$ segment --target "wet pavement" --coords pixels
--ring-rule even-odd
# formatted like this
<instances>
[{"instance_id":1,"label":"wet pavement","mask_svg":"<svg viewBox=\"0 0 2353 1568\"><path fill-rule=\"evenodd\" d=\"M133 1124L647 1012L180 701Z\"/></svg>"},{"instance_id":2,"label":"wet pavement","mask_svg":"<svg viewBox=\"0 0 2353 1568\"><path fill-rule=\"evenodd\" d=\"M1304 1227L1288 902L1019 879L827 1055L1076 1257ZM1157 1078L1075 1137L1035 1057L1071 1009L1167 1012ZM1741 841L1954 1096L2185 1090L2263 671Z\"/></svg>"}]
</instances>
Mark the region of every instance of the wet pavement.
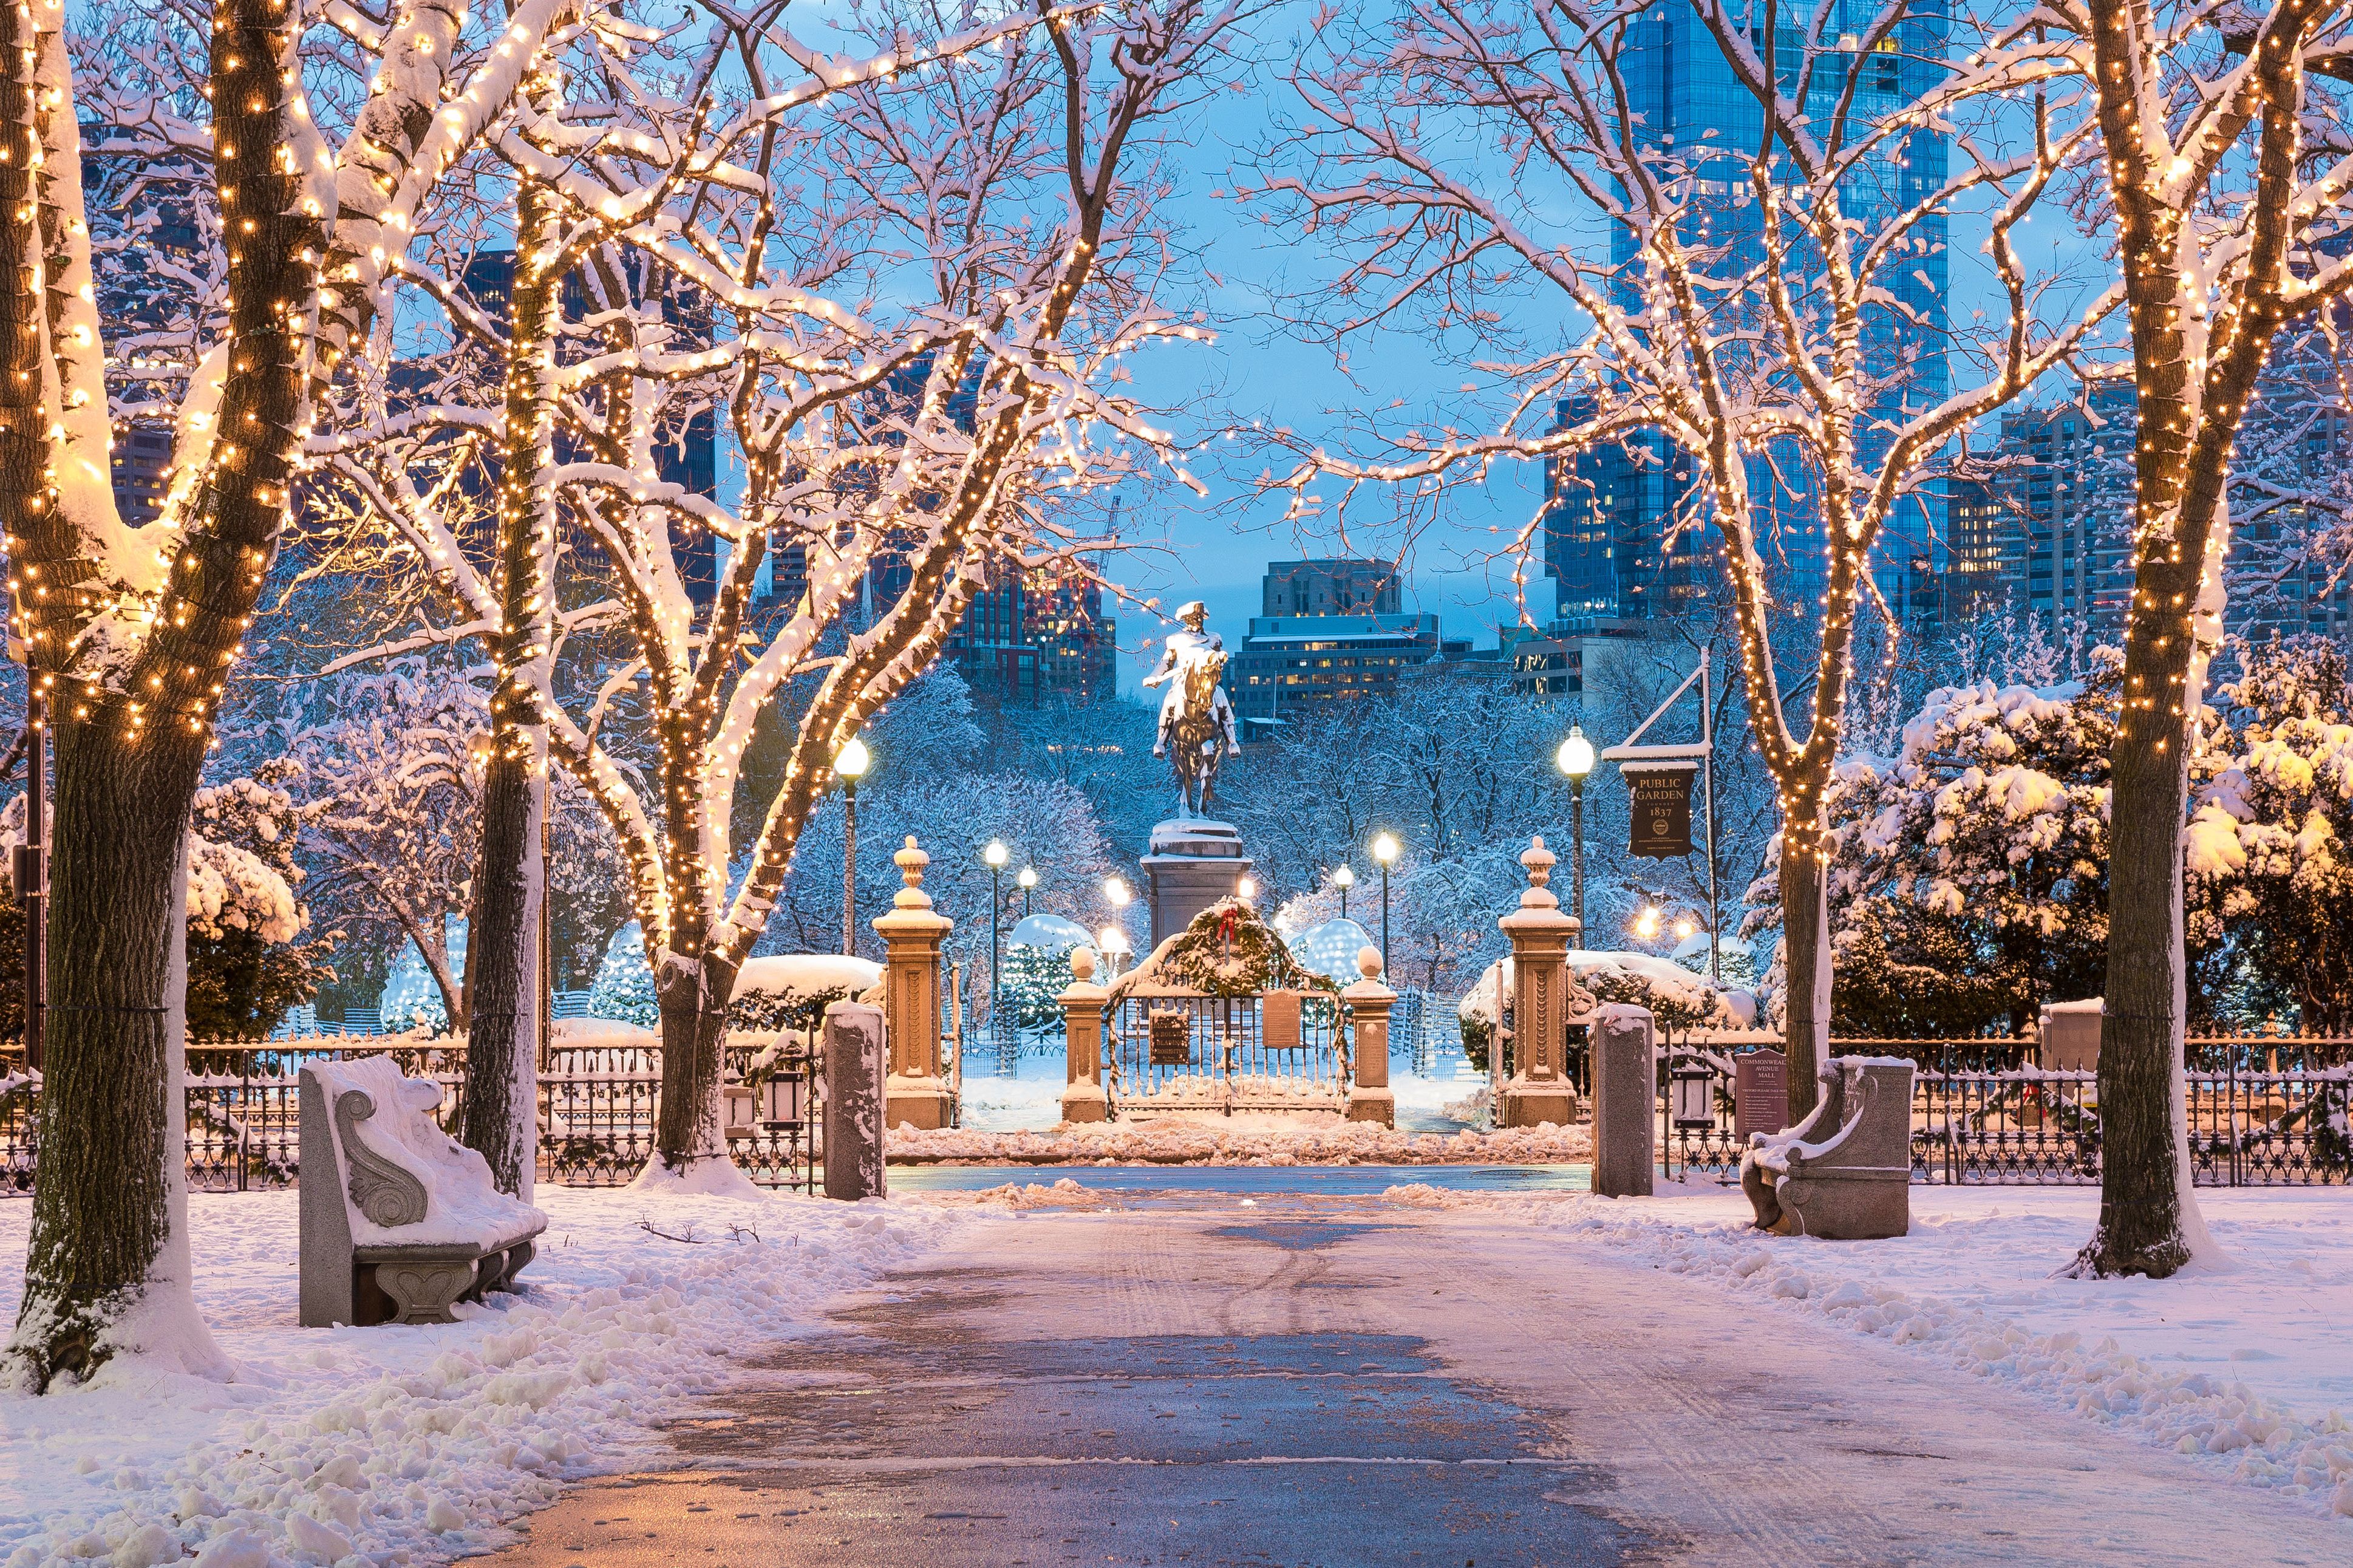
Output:
<instances>
[{"instance_id":1,"label":"wet pavement","mask_svg":"<svg viewBox=\"0 0 2353 1568\"><path fill-rule=\"evenodd\" d=\"M2353 1534L1876 1341L1777 1314L1762 1321L1704 1286L1636 1267L1521 1223L1261 1187L1254 1197L1166 1190L1092 1212L1034 1212L983 1224L952 1254L846 1306L820 1332L746 1353L742 1387L668 1425L666 1452L638 1474L585 1483L536 1519L501 1568L940 1568L967 1564L1281 1564L1316 1568L1768 1563L1788 1564L2344 1563Z\"/></svg>"},{"instance_id":2,"label":"wet pavement","mask_svg":"<svg viewBox=\"0 0 2353 1568\"><path fill-rule=\"evenodd\" d=\"M1053 1165L960 1165L891 1166L887 1177L892 1192L979 1191L1007 1185L1050 1184L1068 1179L1091 1191L1148 1198L1196 1194L1335 1198L1376 1196L1393 1185L1424 1184L1442 1191L1527 1193L1590 1190L1590 1166L1525 1165L1182 1166L1057 1164Z\"/></svg>"}]
</instances>

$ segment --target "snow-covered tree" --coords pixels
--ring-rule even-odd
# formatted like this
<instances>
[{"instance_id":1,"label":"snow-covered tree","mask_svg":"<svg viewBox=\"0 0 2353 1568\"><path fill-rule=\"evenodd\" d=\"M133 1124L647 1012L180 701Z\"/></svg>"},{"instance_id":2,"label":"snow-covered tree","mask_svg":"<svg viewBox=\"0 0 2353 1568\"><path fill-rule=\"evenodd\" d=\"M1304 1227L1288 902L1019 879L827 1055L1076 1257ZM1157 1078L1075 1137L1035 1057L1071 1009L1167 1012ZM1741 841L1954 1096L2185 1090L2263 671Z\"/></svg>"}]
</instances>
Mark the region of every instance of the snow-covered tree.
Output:
<instances>
[{"instance_id":1,"label":"snow-covered tree","mask_svg":"<svg viewBox=\"0 0 2353 1568\"><path fill-rule=\"evenodd\" d=\"M2107 937L2107 756L2116 720L2120 656L2104 649L2089 679L2041 687L1979 683L1934 691L1904 727L1893 757L1852 756L1840 763L1829 796L1833 847L1831 931L1839 963L1835 1017L1851 1033L1966 1035L1999 1020L2016 1029L2047 1001L2076 1000L2096 992ZM1750 893L1753 929L1773 922L1778 865L1770 863Z\"/></svg>"},{"instance_id":2,"label":"snow-covered tree","mask_svg":"<svg viewBox=\"0 0 2353 1568\"><path fill-rule=\"evenodd\" d=\"M378 670L327 675L317 683L313 719L295 736L284 758L264 767L299 797L301 851L314 871L309 895L348 938L390 948L414 943L451 1029L467 1028L467 977L452 964L446 933L452 919L467 916L480 838L484 761L490 744L490 688L480 674L441 662L411 655ZM560 779L553 792L548 821L550 900L598 951L621 916L621 867L602 819L585 789Z\"/></svg>"},{"instance_id":3,"label":"snow-covered tree","mask_svg":"<svg viewBox=\"0 0 2353 1568\"><path fill-rule=\"evenodd\" d=\"M2321 638L2298 638L2247 650L2242 677L2219 694L2231 727L2201 761L2211 778L2200 789L2185 841L2192 942L2204 946L2230 945L2234 960L2294 1002L2303 1033L2336 1034L2353 1030L2353 690L2348 690L2345 650Z\"/></svg>"},{"instance_id":4,"label":"snow-covered tree","mask_svg":"<svg viewBox=\"0 0 2353 1568\"><path fill-rule=\"evenodd\" d=\"M1202 335L1155 301L1168 253L1153 205L1166 177L1147 164L1159 122L1199 91L1241 6L1161 0L1085 9L987 8L944 26L930 6L892 4L857 9L858 58L810 50L774 21L722 20L679 68L691 80L741 73L750 95L603 94L584 107L552 90L499 148L522 185L551 197L517 266L549 287L580 269L596 307L577 362L549 344L503 386L503 408L384 411L337 444L334 468L452 605L448 633L501 641L500 718L591 788L622 843L659 1000L666 1048L658 1166L672 1175L725 1179L719 1103L721 1025L734 974L759 938L842 746L928 664L989 574L1097 553L1077 502L1165 454L1170 438L1117 387L1125 357L1157 339ZM556 510L596 552L595 595L557 605L553 574L510 552L500 573L483 569L441 518L450 450L503 420L501 509ZM743 491L726 505L659 479L653 444L689 408L719 405L745 466ZM731 833L743 757L764 714L781 702L793 717L790 748L748 843ZM594 629L615 652L611 679L578 692L555 689L553 641ZM642 669L649 758L642 773L622 766L602 730ZM468 311L459 288L420 280L418 290L512 364L523 301L505 324ZM715 535L726 559L707 608L689 597L679 561ZM546 483L521 492L516 431L528 423ZM767 612L755 597L773 569L799 584L797 599ZM554 460L556 432L577 452ZM627 76L617 48L602 69Z\"/></svg>"},{"instance_id":5,"label":"snow-covered tree","mask_svg":"<svg viewBox=\"0 0 2353 1568\"><path fill-rule=\"evenodd\" d=\"M449 163L508 110L520 64L563 6L535 0L471 34L460 0L402 0L380 21L353 7L222 0L204 37L175 10L99 4L69 18L62 0L37 0L0 15L0 510L10 568L12 625L49 704L57 758L48 977L52 993L26 1281L9 1354L16 1377L36 1388L93 1371L136 1340L197 1371L218 1366L189 1296L177 1070L181 863L210 725L292 501L316 393L365 353L382 316L380 281L400 260ZM174 420L172 488L161 520L134 530L118 514L111 487L110 364L82 184L86 157L206 171L187 188L220 248L219 282L169 344L147 343L141 400ZM304 48L314 20L332 46Z\"/></svg>"},{"instance_id":6,"label":"snow-covered tree","mask_svg":"<svg viewBox=\"0 0 2353 1568\"><path fill-rule=\"evenodd\" d=\"M2044 50L2024 36L1950 64L1957 23L1944 5L1907 1L1798 14L1708 0L1667 11L1645 3L1429 0L1376 11L1324 10L1293 78L1307 108L1293 144L1312 167L1271 177L1265 190L1345 257L1324 313L1342 340L1420 316L1504 392L1509 408L1484 436L1445 418L1410 429L1376 419L1345 454L1310 446L1275 483L1294 493L1293 518L1320 514L1345 525L1349 499L1368 484L1413 522L1455 483L1478 482L1498 461L1562 461L1615 446L1672 453L1694 476L1683 509L1729 580L1749 725L1781 804L1791 1116L1811 1109L1829 1019L1826 792L1840 747L1858 622L1873 595L1882 535L1912 526L1953 442L2076 352L2113 307L2115 293L2062 302L2021 259L2012 237L2093 134L2085 116L2044 95ZM1628 86L1640 51L1671 47L1719 58L1735 94L1719 126L1666 127ZM1966 207L1987 217L1985 319L1932 333L1919 309L1943 270L1948 215ZM1505 298L1530 290L1554 305L1564 327L1535 341L1512 331ZM1793 641L1806 646L1807 679L1793 683L1776 662ZM1512 546L1525 556L1540 529L1533 518Z\"/></svg>"},{"instance_id":7,"label":"snow-covered tree","mask_svg":"<svg viewBox=\"0 0 2353 1568\"><path fill-rule=\"evenodd\" d=\"M2135 0L2131 4L2043 6L2022 20L2021 34L2054 71L2082 85L2095 110L2102 180L2126 296L2138 429L2132 488L2134 581L2126 638L2123 705L2113 755L2111 917L2100 1072L2103 1201L2099 1223L2074 1266L2084 1275L2171 1275L2207 1244L2190 1187L2184 1058L2187 1022L2182 832L2206 659L2222 628L2232 450L2275 334L2353 290L2353 261L2344 259L2345 197L2353 166L2343 148L2339 90L2326 79L2344 68L2350 11L2330 0L2274 0L2219 16L2205 5Z\"/></svg>"},{"instance_id":8,"label":"snow-covered tree","mask_svg":"<svg viewBox=\"0 0 2353 1568\"><path fill-rule=\"evenodd\" d=\"M258 1038L333 975L326 961L332 938L311 935L311 915L298 893L305 875L292 855L297 808L283 790L244 777L196 791L186 880L187 1031L194 1039L240 1040ZM23 909L12 891L0 887L0 974L22 974L25 932ZM17 795L0 812L0 853L24 842L25 796ZM24 1023L22 987L0 987L0 1033L21 1033Z\"/></svg>"}]
</instances>

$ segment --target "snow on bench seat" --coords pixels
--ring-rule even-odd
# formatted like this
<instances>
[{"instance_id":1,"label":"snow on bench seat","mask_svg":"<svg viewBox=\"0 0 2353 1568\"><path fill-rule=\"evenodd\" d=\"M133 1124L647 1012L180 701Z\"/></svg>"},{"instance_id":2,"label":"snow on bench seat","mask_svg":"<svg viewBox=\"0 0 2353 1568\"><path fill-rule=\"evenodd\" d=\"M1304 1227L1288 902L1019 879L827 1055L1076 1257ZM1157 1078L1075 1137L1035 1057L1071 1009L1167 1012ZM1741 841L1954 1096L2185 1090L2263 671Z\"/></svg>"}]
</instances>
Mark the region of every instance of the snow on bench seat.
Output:
<instances>
[{"instance_id":1,"label":"snow on bench seat","mask_svg":"<svg viewBox=\"0 0 2353 1568\"><path fill-rule=\"evenodd\" d=\"M498 1191L483 1157L449 1138L432 1118L443 1092L436 1082L405 1077L387 1057L371 1057L306 1065L301 1071L300 1320L304 1325L450 1322L454 1302L508 1288L533 1255L533 1240L547 1224L542 1211Z\"/></svg>"}]
</instances>

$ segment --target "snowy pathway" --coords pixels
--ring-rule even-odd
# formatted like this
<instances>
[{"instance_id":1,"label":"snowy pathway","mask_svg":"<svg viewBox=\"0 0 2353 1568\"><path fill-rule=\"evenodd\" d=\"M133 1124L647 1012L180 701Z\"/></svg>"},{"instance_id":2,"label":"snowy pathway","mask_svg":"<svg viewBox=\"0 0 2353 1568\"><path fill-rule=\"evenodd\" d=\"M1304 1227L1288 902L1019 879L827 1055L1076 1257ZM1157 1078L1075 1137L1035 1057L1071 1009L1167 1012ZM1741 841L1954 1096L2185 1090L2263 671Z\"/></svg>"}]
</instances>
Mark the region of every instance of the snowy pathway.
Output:
<instances>
[{"instance_id":1,"label":"snowy pathway","mask_svg":"<svg viewBox=\"0 0 2353 1568\"><path fill-rule=\"evenodd\" d=\"M1104 1194L984 1224L833 1322L831 1331L755 1357L738 1389L668 1429L674 1468L586 1484L531 1521L529 1541L496 1560L513 1568L1096 1563L2339 1563L2353 1556L2353 1528L1897 1346L1659 1265L1603 1236L1570 1234L1498 1209L1420 1207L1378 1198L1190 1194L1158 1203Z\"/></svg>"}]
</instances>

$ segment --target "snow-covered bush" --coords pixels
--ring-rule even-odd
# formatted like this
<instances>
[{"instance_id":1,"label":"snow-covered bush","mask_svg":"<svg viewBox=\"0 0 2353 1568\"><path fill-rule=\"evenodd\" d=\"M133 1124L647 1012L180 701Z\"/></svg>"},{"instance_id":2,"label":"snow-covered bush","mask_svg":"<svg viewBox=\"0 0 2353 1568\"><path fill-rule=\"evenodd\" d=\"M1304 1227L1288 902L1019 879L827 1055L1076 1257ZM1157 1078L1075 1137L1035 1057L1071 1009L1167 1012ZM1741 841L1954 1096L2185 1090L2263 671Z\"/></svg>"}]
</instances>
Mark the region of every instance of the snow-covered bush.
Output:
<instances>
[{"instance_id":1,"label":"snow-covered bush","mask_svg":"<svg viewBox=\"0 0 2353 1568\"><path fill-rule=\"evenodd\" d=\"M2211 747L2185 837L2190 929L2202 946L2225 953L2215 982L2239 991L2251 1012L2293 1006L2306 1033L2338 1033L2353 1027L2353 702L2343 649L2320 637L2298 637L2242 651L2242 676L2217 694L2229 726Z\"/></svg>"},{"instance_id":2,"label":"snow-covered bush","mask_svg":"<svg viewBox=\"0 0 2353 1568\"><path fill-rule=\"evenodd\" d=\"M1828 802L1833 832L1831 938L1836 959L1832 1016L1841 1032L1869 1035L1968 1035L1994 1023L2021 1024L2042 1002L2095 993L2105 959L2107 755L2116 723L2121 662L2112 650L2097 650L2085 678L2041 687L1985 682L1935 690L1905 726L1894 758L1849 757L1837 767ZM1750 894L1746 932L1778 924L1777 848Z\"/></svg>"},{"instance_id":3,"label":"snow-covered bush","mask_svg":"<svg viewBox=\"0 0 2353 1568\"><path fill-rule=\"evenodd\" d=\"M251 1039L266 1033L290 1008L309 1001L334 974L325 962L332 937L303 938L311 916L294 891L304 876L291 856L295 807L286 793L269 783L241 778L196 791L187 882L188 1032L191 1039ZM24 936L23 910L9 888L0 885L0 973L22 974ZM0 854L24 840L25 798L19 794L0 810ZM22 987L0 986L0 1034L23 1029Z\"/></svg>"}]
</instances>

